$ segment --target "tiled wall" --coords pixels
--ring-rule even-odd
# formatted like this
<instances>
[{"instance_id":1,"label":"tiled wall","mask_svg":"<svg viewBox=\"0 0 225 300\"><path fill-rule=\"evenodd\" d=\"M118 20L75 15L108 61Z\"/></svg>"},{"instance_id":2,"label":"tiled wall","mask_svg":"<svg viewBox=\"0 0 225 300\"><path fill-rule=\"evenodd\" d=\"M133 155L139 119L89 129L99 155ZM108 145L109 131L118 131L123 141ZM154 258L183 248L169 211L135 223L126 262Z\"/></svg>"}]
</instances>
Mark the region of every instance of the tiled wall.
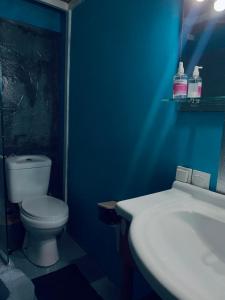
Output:
<instances>
[{"instance_id":1,"label":"tiled wall","mask_svg":"<svg viewBox=\"0 0 225 300\"><path fill-rule=\"evenodd\" d=\"M60 125L60 90L59 86L60 60L60 34L18 23L1 19L0 22L0 59L2 71L3 88L2 97L3 107L7 107L3 114L4 122L4 146L6 155L15 154L43 154L47 155L53 160L52 183L50 190L53 194L61 194L62 187L61 176L61 166L60 147L62 147L59 139Z\"/></svg>"},{"instance_id":2,"label":"tiled wall","mask_svg":"<svg viewBox=\"0 0 225 300\"><path fill-rule=\"evenodd\" d=\"M60 11L34 1L20 0L0 0L0 17L5 19L0 19L0 52L1 54L0 61L4 66L2 72L5 77L4 82L4 96L3 100L6 105L10 104L15 104L17 108L14 112L4 112L4 125L6 136L6 150L7 154L36 153L40 151L45 154L49 154L54 160L54 167L51 188L51 192L55 195L61 197L62 182L63 130L63 107L64 73L64 55L60 52L60 75L59 86L54 89L57 68L48 69L47 64L50 68L54 64L53 60L57 58L59 51L64 51L64 37L65 15ZM1 220L0 235L0 250L7 250L6 239L6 233L4 224L5 210L4 182L3 177L3 165L1 162L0 167L0 212ZM21 238L17 233L21 227L15 228L16 224L8 230L16 235L16 239L10 239L13 245ZM47 79L41 75L47 70ZM6 19L15 21L21 23L15 23L7 22ZM46 85L48 78L54 81L49 81ZM56 152L60 153L56 159ZM32 49L37 50L36 54ZM35 86L35 82L40 84ZM62 39L58 45L59 39ZM60 121L60 125L56 123Z\"/></svg>"}]
</instances>

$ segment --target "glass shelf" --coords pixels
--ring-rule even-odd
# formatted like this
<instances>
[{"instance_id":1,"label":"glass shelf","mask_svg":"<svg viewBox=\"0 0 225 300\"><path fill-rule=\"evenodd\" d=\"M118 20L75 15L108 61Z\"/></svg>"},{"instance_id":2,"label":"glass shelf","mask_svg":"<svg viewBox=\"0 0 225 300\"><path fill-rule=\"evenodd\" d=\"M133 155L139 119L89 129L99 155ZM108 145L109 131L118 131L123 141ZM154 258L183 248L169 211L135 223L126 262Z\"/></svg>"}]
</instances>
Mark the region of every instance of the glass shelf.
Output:
<instances>
[{"instance_id":1,"label":"glass shelf","mask_svg":"<svg viewBox=\"0 0 225 300\"><path fill-rule=\"evenodd\" d=\"M3 112L16 112L18 108L18 106L17 105L3 106L5 105L1 106L0 107L0 113Z\"/></svg>"},{"instance_id":2,"label":"glass shelf","mask_svg":"<svg viewBox=\"0 0 225 300\"><path fill-rule=\"evenodd\" d=\"M197 111L220 112L224 112L225 110L225 96L220 96L216 97L212 97L192 98L177 98L179 99L168 98L162 99L162 102L168 102L178 103L179 105L179 109L182 111Z\"/></svg>"}]
</instances>

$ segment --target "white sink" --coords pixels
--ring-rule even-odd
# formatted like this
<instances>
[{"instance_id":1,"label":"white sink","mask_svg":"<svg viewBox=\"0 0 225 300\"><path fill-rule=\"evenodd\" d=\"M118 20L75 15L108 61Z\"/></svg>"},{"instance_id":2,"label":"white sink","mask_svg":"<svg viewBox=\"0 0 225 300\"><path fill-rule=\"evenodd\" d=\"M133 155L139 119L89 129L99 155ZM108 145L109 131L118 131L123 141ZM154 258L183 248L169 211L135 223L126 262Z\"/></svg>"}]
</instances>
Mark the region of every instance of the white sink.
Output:
<instances>
[{"instance_id":1,"label":"white sink","mask_svg":"<svg viewBox=\"0 0 225 300\"><path fill-rule=\"evenodd\" d=\"M130 247L135 261L139 269L148 282L166 299L175 298L183 300L225 300L225 196L211 192L186 184L175 182L172 189L164 192L146 196L148 200L142 210L138 206L138 197L135 201L139 210L137 214L133 211L133 216L130 228ZM122 215L126 209L123 205L128 206L128 202L118 204L118 212ZM127 200L133 202L132 207L134 207L134 200Z\"/></svg>"}]
</instances>

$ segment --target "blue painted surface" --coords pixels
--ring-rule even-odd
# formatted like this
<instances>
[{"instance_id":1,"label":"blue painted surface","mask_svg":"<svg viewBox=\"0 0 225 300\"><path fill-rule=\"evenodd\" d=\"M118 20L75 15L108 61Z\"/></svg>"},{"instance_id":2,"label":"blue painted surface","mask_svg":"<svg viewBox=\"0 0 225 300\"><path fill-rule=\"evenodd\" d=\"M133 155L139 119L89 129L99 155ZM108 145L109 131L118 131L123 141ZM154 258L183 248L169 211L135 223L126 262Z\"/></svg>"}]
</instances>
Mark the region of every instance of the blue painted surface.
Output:
<instances>
[{"instance_id":1,"label":"blue painted surface","mask_svg":"<svg viewBox=\"0 0 225 300\"><path fill-rule=\"evenodd\" d=\"M224 115L219 113L179 113L175 104L161 103L161 97L171 95L172 78L177 62L180 0L122 0L87 0L73 13L72 35L70 117L69 185L70 229L73 235L89 253L96 257L111 278L118 282L119 260L115 248L114 230L103 225L97 219L97 202L112 200L119 200L146 194L169 188L174 180L176 168L179 164L212 173L212 188L215 187L219 158L220 143Z\"/></svg>"},{"instance_id":2,"label":"blue painted surface","mask_svg":"<svg viewBox=\"0 0 225 300\"><path fill-rule=\"evenodd\" d=\"M58 10L45 6L33 1L27 0L0 0L0 17L29 24L35 26L59 32L61 32L62 28L62 21L63 23L62 17L63 13Z\"/></svg>"}]
</instances>

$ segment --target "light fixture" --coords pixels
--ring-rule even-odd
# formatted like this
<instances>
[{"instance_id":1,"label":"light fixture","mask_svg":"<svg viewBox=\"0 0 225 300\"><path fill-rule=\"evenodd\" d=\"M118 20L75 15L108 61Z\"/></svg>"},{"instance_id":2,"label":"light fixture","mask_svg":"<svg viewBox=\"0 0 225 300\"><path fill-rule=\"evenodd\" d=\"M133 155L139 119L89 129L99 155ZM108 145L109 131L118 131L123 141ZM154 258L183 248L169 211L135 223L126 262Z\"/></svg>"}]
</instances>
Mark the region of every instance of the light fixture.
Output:
<instances>
[{"instance_id":1,"label":"light fixture","mask_svg":"<svg viewBox=\"0 0 225 300\"><path fill-rule=\"evenodd\" d=\"M216 0L214 3L214 10L217 12L221 12L225 10L225 0ZM198 2L203 2L206 0L195 0Z\"/></svg>"},{"instance_id":2,"label":"light fixture","mask_svg":"<svg viewBox=\"0 0 225 300\"><path fill-rule=\"evenodd\" d=\"M225 0L216 0L214 3L214 7L215 11L220 12L224 11L225 9Z\"/></svg>"}]
</instances>

